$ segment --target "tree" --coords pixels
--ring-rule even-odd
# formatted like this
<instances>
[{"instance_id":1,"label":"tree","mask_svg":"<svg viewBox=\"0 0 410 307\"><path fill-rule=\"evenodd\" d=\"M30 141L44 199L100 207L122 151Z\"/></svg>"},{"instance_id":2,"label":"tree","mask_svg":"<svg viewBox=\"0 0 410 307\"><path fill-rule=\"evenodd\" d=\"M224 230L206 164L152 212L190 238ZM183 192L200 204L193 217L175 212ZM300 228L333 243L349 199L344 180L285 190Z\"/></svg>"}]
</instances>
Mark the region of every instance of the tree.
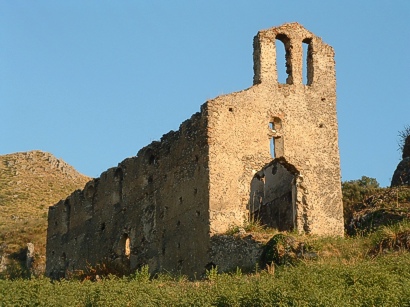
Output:
<instances>
[{"instance_id":1,"label":"tree","mask_svg":"<svg viewBox=\"0 0 410 307\"><path fill-rule=\"evenodd\" d=\"M349 223L353 216L353 212L356 211L357 207L361 207L365 205L365 200L369 198L372 195L376 193L380 190L379 184L375 178L368 177L366 176L362 176L361 179L346 181L342 183L343 204L345 224L346 225Z\"/></svg>"},{"instance_id":2,"label":"tree","mask_svg":"<svg viewBox=\"0 0 410 307\"><path fill-rule=\"evenodd\" d=\"M360 179L348 181L342 183L343 198L352 202L360 202L372 194L380 187L379 184L375 178L368 177L363 175Z\"/></svg>"}]
</instances>

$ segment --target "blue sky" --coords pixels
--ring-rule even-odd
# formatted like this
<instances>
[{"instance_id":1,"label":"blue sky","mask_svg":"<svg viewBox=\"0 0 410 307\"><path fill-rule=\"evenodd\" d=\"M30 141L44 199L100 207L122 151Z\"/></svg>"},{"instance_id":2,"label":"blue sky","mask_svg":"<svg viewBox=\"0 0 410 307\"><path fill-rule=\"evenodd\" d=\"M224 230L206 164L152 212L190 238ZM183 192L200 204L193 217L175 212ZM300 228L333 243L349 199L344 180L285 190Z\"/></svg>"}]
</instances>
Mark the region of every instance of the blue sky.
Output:
<instances>
[{"instance_id":1,"label":"blue sky","mask_svg":"<svg viewBox=\"0 0 410 307\"><path fill-rule=\"evenodd\" d=\"M357 179L364 175L375 178L384 186L389 185L394 170L400 158L397 142L397 132L410 122L410 1L277 1L269 0L247 1L125 1L38 1L0 0L0 154L38 149L49 152L71 164L82 173L94 177L127 157L135 155L139 149L171 130L177 130L180 123L198 111L202 103L219 95L251 87L253 78L252 41L256 31L289 22L297 21L335 48L337 76L339 139L343 180Z\"/></svg>"}]
</instances>

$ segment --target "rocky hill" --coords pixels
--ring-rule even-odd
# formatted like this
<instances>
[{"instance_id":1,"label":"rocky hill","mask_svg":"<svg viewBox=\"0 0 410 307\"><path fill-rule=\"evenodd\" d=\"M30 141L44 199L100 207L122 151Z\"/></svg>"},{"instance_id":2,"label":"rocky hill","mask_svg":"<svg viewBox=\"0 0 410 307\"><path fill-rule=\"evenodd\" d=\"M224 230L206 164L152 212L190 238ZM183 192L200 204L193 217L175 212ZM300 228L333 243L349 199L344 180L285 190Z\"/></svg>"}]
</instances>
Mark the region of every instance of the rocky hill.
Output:
<instances>
[{"instance_id":1,"label":"rocky hill","mask_svg":"<svg viewBox=\"0 0 410 307\"><path fill-rule=\"evenodd\" d=\"M29 242L34 243L37 260L37 265L41 265L44 261L48 207L71 194L74 190L82 188L91 178L78 173L73 167L49 153L40 151L31 151L9 154L0 156L0 258L5 262L5 253L17 259Z\"/></svg>"}]
</instances>

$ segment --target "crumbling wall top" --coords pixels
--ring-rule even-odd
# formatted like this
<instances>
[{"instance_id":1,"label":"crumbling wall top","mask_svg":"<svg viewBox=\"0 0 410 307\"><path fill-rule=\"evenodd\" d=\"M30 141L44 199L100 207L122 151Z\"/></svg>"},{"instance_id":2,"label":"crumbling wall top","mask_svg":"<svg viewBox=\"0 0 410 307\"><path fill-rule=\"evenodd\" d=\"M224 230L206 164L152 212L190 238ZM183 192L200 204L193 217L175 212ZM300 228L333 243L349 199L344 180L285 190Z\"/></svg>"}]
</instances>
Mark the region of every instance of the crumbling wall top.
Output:
<instances>
[{"instance_id":1,"label":"crumbling wall top","mask_svg":"<svg viewBox=\"0 0 410 307\"><path fill-rule=\"evenodd\" d=\"M313 82L318 81L316 77L315 71L324 71L329 70L329 72L334 71L334 65L329 65L329 57L334 64L334 50L331 46L324 43L320 37L316 36L298 23L287 23L280 26L259 31L254 38L254 84L269 83L278 83L277 79L276 55L277 41L281 41L284 44L286 52L286 72L288 76L285 84L292 85L296 85L303 84L302 70L303 62L303 49L302 44L308 44L307 65L307 81L306 85L312 85Z\"/></svg>"}]
</instances>

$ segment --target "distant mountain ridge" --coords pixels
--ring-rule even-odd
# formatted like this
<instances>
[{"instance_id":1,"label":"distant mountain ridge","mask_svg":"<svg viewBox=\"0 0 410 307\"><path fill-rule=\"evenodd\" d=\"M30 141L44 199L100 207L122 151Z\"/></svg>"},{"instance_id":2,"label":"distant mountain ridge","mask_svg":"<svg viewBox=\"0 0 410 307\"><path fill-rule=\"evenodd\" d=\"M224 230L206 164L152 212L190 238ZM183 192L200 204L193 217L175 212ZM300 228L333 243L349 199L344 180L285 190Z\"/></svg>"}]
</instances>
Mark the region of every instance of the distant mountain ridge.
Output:
<instances>
[{"instance_id":1,"label":"distant mountain ridge","mask_svg":"<svg viewBox=\"0 0 410 307\"><path fill-rule=\"evenodd\" d=\"M48 207L65 198L77 189L82 189L91 178L80 173L64 161L47 152L35 150L31 151L0 155L0 255L14 253L25 247L28 242L34 242L37 255L44 255L47 223L47 217Z\"/></svg>"}]
</instances>

